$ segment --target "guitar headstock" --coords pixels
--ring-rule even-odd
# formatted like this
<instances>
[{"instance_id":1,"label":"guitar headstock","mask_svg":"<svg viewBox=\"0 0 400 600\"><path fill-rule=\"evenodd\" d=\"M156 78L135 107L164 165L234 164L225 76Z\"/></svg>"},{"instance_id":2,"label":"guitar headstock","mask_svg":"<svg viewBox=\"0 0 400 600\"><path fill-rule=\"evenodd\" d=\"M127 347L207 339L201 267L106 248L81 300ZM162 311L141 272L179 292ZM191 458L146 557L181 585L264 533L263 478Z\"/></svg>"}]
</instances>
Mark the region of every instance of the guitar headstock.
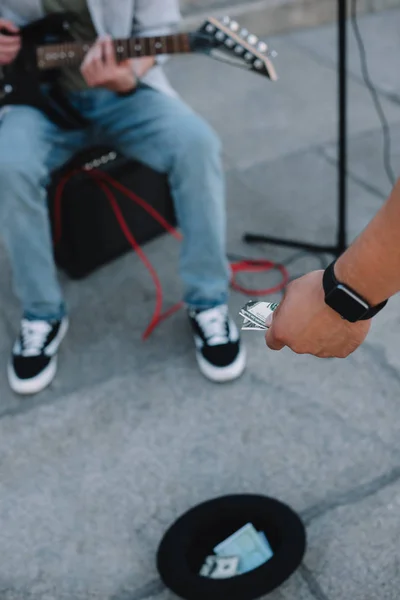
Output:
<instances>
[{"instance_id":1,"label":"guitar headstock","mask_svg":"<svg viewBox=\"0 0 400 600\"><path fill-rule=\"evenodd\" d=\"M267 77L274 81L277 81L277 74L270 58L274 54L269 51L268 45L246 29L240 27L237 22L227 17L220 20L211 16L191 39L195 50L197 45L199 50L215 49L222 50L241 62L251 70Z\"/></svg>"}]
</instances>

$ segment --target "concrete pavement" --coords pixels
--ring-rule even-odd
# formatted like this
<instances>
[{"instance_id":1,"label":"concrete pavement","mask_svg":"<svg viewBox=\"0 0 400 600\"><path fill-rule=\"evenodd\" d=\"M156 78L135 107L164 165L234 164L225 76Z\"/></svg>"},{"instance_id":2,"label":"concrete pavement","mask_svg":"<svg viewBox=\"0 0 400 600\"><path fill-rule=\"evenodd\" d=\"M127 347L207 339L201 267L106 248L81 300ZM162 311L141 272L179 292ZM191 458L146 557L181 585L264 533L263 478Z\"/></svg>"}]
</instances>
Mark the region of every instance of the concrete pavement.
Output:
<instances>
[{"instance_id":1,"label":"concrete pavement","mask_svg":"<svg viewBox=\"0 0 400 600\"><path fill-rule=\"evenodd\" d=\"M218 16L228 14L232 17L237 17L243 25L257 34L271 35L285 32L304 27L313 27L334 22L337 17L337 0L181 0L182 13L187 26L192 26L201 23L202 19L210 14ZM357 10L359 14L366 14L400 7L400 0L357 0ZM350 0L346 5L350 11Z\"/></svg>"},{"instance_id":2,"label":"concrete pavement","mask_svg":"<svg viewBox=\"0 0 400 600\"><path fill-rule=\"evenodd\" d=\"M266 351L262 334L245 335L250 360L245 376L236 383L217 387L203 380L196 367L190 335L183 312L166 321L145 344L139 338L153 310L154 293L151 281L136 256L127 256L79 283L62 279L71 311L71 331L62 349L58 379L49 390L32 400L16 398L8 389L4 369L20 317L12 295L6 257L0 254L0 600L171 600L175 597L159 583L154 563L155 550L166 527L185 510L209 497L232 492L257 492L278 497L301 513L308 527L309 546L303 567L283 587L268 597L274 600L398 600L400 548L399 354L400 302L396 297L377 319L367 343L346 361L325 361ZM335 33L331 26L270 39L279 54L276 64L281 78L277 84L201 57L183 57L169 62L168 73L182 95L216 127L224 142L228 190L229 252L285 261L293 251L266 247L248 248L241 240L245 230L325 242L335 239L336 160ZM353 238L379 208L390 187L382 166L382 132L369 94L360 78L359 59L352 44L350 66L350 129L349 232ZM371 69L392 133L392 161L397 173L400 153L400 87L398 77L400 11L390 11L361 19ZM179 299L180 287L176 273L177 243L165 236L145 248L162 277L167 305ZM304 256L289 267L292 277L320 265L317 257ZM233 293L230 306L236 315L245 298ZM247 277L248 284L264 286L274 278Z\"/></svg>"}]
</instances>

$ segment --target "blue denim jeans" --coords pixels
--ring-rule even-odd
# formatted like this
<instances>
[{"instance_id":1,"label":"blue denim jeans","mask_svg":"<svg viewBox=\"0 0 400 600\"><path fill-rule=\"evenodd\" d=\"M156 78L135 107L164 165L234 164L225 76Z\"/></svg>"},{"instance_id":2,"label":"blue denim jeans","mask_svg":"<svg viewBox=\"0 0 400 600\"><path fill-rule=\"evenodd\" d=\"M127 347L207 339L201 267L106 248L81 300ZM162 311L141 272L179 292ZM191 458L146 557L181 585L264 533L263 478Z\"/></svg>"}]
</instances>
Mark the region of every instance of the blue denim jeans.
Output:
<instances>
[{"instance_id":1,"label":"blue denim jeans","mask_svg":"<svg viewBox=\"0 0 400 600\"><path fill-rule=\"evenodd\" d=\"M227 302L229 282L229 268L225 252L225 224L224 181L221 164L219 140L207 124L179 99L170 97L148 87L141 86L133 96L120 97L106 90L89 90L71 94L72 102L92 124L87 130L67 132L60 130L41 113L33 108L22 106L14 106L6 113L0 126L0 233L10 257L16 294L22 305L24 315L32 319L58 318L66 311L53 259L52 242L46 200L46 189L51 171L62 165L77 151L97 143L109 144L128 157L139 160L156 170L168 175L179 225L184 237L182 244L179 268L184 287L184 300L191 308L210 308Z\"/></svg>"}]
</instances>

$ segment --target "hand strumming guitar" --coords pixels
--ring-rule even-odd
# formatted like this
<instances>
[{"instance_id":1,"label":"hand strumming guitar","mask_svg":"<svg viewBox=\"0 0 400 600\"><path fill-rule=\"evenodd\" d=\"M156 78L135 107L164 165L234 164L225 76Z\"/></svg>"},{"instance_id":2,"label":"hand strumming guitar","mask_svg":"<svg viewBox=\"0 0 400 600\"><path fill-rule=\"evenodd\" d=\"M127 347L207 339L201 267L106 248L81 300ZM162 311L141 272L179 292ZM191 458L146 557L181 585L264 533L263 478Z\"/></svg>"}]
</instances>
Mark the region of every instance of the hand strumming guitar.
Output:
<instances>
[{"instance_id":1,"label":"hand strumming guitar","mask_svg":"<svg viewBox=\"0 0 400 600\"><path fill-rule=\"evenodd\" d=\"M138 59L129 59L121 62L117 62L115 49L111 38L107 36L103 38L99 38L87 54L81 68L81 72L87 84L91 87L103 87L118 93L126 93L134 90L137 84L136 77L140 77L146 73L154 64L155 60L151 57L145 57ZM133 67L134 63L137 68Z\"/></svg>"},{"instance_id":2,"label":"hand strumming guitar","mask_svg":"<svg viewBox=\"0 0 400 600\"><path fill-rule=\"evenodd\" d=\"M11 22L4 19L0 19L0 65L7 65L13 62L17 56L21 48L21 38L18 34L20 30ZM8 33L4 36L4 31Z\"/></svg>"}]
</instances>

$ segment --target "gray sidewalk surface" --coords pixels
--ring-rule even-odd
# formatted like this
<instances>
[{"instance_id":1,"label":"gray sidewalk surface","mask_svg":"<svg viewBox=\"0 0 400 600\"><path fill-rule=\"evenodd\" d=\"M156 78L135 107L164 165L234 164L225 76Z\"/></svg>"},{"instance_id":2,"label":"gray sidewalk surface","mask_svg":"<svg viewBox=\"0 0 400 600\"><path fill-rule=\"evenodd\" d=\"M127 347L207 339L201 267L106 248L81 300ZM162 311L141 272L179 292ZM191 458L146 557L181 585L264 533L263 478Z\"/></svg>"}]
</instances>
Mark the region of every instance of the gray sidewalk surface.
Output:
<instances>
[{"instance_id":1,"label":"gray sidewalk surface","mask_svg":"<svg viewBox=\"0 0 400 600\"><path fill-rule=\"evenodd\" d=\"M334 22L337 17L338 0L181 0L182 13L187 26L199 24L204 17L210 14L217 16L227 14L238 18L243 25L255 33L269 35L286 32L299 28L316 26ZM357 0L357 10L359 14L366 14L400 7L400 0ZM347 5L350 12L351 1L348 0Z\"/></svg>"},{"instance_id":2,"label":"gray sidewalk surface","mask_svg":"<svg viewBox=\"0 0 400 600\"><path fill-rule=\"evenodd\" d=\"M191 337L183 311L169 319L144 343L140 337L153 311L155 296L151 280L136 255L129 255L78 283L62 278L71 313L71 329L60 354L59 376L49 390L34 399L18 399L7 388L5 368L20 316L12 294L7 259L1 251L0 262L0 600L174 600L158 580L154 562L156 548L166 528L187 509L208 498L227 493L254 492L279 497L300 513L308 526L309 545L303 566L283 587L268 597L276 600L398 600L400 581L400 394L400 300L395 297L378 317L366 344L346 361L324 360L267 351L262 333L244 335L249 357L246 375L234 384L216 386L204 380L196 368ZM270 39L279 54L275 63L281 79L276 83L200 56L173 59L166 68L183 97L211 122L223 139L228 186L229 252L284 261L294 254L290 249L246 246L241 240L245 230L322 242L334 241L336 209L336 106L335 29L330 26ZM349 231L353 238L381 206L390 188L382 162L382 132L371 98L363 83L357 51L352 38L350 65L350 130ZM372 74L391 129L393 166L397 174L400 155L399 10L364 17L361 22ZM180 299L180 286L176 271L178 243L167 236L150 243L145 250L161 275L167 306ZM292 277L321 266L318 257L305 256L289 267ZM248 285L264 287L277 281L272 275L243 277ZM230 304L235 315L246 298L233 292Z\"/></svg>"}]
</instances>

